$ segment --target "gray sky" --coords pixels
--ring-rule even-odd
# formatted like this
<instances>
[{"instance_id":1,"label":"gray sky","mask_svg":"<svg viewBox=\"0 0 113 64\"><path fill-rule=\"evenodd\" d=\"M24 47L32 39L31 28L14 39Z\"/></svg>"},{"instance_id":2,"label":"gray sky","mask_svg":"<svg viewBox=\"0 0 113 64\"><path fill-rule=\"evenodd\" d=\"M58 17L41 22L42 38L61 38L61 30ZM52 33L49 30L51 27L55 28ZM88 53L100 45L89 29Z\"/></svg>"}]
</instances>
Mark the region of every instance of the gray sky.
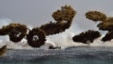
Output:
<instances>
[{"instance_id":1,"label":"gray sky","mask_svg":"<svg viewBox=\"0 0 113 64\"><path fill-rule=\"evenodd\" d=\"M54 21L54 20L51 15L52 15L53 12L59 9L60 9L60 7L65 5L68 4L66 5L71 5L77 12L77 13L73 21L73 25L72 25L74 30L76 31L76 27L82 29L86 30L89 29L97 29L95 23L90 21L86 19L84 14L88 11L93 10L97 10L102 12L108 15L113 12L113 0L0 0L0 18L8 18L12 20L14 22L18 22L26 24L29 24L33 26L40 26L40 25L48 23L50 21Z\"/></svg>"}]
</instances>

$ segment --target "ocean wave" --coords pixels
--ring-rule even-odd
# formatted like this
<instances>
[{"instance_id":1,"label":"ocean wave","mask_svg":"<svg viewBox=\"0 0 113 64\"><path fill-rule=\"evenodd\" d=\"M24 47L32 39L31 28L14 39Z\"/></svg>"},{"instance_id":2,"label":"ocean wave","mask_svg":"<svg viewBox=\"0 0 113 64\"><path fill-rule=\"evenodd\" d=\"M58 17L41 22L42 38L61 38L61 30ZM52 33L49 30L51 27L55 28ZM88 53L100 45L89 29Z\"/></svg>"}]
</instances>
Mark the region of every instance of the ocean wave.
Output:
<instances>
[{"instance_id":1,"label":"ocean wave","mask_svg":"<svg viewBox=\"0 0 113 64\"><path fill-rule=\"evenodd\" d=\"M27 61L35 59L34 61L36 61L36 59L43 58L43 57L47 58L51 57L51 58L55 57L53 58L82 58L80 59L87 58L91 58L95 59L93 58L102 59L107 59L105 58L109 59L113 59L113 47L73 47L73 48L62 50L46 50L42 49L28 50L8 50L4 56L0 57L0 61L3 60L7 61L10 60L10 61L13 60L14 62L14 59L18 61L20 60L23 61Z\"/></svg>"}]
</instances>

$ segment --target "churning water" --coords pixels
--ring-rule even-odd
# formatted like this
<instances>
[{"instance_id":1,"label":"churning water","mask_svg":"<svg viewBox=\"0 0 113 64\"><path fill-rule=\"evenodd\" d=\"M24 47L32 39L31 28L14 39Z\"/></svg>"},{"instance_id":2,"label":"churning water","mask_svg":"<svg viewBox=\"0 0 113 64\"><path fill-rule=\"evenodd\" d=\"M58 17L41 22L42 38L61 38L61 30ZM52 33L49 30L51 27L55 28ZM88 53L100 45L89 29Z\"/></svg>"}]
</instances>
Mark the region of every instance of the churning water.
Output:
<instances>
[{"instance_id":1,"label":"churning water","mask_svg":"<svg viewBox=\"0 0 113 64\"><path fill-rule=\"evenodd\" d=\"M41 49L29 50L8 50L4 56L2 57L0 57L0 64L112 64L113 62L113 47L71 47L69 48L68 48L64 50L58 50L60 49L52 50L45 50Z\"/></svg>"}]
</instances>

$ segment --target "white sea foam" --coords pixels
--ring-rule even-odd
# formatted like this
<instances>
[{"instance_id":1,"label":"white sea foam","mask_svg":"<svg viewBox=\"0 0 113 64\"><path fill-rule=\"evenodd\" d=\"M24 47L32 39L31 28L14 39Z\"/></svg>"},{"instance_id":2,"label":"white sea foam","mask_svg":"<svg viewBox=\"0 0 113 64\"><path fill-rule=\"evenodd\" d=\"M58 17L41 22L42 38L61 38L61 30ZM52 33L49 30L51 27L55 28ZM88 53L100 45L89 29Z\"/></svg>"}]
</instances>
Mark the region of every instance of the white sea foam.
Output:
<instances>
[{"instance_id":1,"label":"white sea foam","mask_svg":"<svg viewBox=\"0 0 113 64\"><path fill-rule=\"evenodd\" d=\"M103 37L100 37L94 40L94 42L88 45L86 44L84 44L80 42L74 42L72 39L72 38L74 35L74 33L69 32L66 32L62 33L54 35L49 36L45 37L47 38L47 41L44 43L46 44L39 48L45 49L48 49L49 46L58 47L62 47L60 48L64 49L68 47L75 46L109 46L113 47L113 42L112 44L113 40L105 42L102 42L101 39ZM35 49L31 47L27 44L27 40L25 39L24 38L21 42L15 43L8 40L7 41L3 40L0 40L0 46L5 45L5 42L6 44L9 49Z\"/></svg>"},{"instance_id":2,"label":"white sea foam","mask_svg":"<svg viewBox=\"0 0 113 64\"><path fill-rule=\"evenodd\" d=\"M77 34L78 34L79 29L76 30L78 30L76 34L76 32L73 32L69 29L65 30L67 31L58 34L46 36L46 40L47 39L44 45L41 47L40 48L46 49L50 46L57 47L62 47L60 48L64 49L68 47L75 46L109 46L113 47L113 40L105 42L102 42L101 39L103 37L100 37L94 40L94 42L88 45L86 44L84 44L80 42L74 42L72 39L73 36ZM6 46L10 49L35 49L33 48L27 44L27 40L25 39L24 39L21 41L17 43L11 42L9 39L8 35L4 36L0 36L0 47L4 46L2 45L8 45ZM1 24L0 27L3 27L1 26L6 25L10 23L12 21L9 19L0 19ZM29 25L30 29L32 29L31 25L30 27Z\"/></svg>"}]
</instances>

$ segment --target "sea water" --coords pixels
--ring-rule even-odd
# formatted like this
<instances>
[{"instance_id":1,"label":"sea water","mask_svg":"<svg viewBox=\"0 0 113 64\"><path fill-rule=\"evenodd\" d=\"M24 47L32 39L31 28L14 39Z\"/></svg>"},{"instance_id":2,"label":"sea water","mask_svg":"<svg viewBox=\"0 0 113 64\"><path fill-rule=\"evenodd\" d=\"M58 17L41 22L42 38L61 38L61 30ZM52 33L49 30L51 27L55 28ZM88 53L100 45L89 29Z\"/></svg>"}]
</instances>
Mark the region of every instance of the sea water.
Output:
<instances>
[{"instance_id":1,"label":"sea water","mask_svg":"<svg viewBox=\"0 0 113 64\"><path fill-rule=\"evenodd\" d=\"M68 48L64 50L59 49L49 50L40 49L30 50L8 50L4 56L0 57L0 64L113 64L113 47L71 47L69 48Z\"/></svg>"}]
</instances>

